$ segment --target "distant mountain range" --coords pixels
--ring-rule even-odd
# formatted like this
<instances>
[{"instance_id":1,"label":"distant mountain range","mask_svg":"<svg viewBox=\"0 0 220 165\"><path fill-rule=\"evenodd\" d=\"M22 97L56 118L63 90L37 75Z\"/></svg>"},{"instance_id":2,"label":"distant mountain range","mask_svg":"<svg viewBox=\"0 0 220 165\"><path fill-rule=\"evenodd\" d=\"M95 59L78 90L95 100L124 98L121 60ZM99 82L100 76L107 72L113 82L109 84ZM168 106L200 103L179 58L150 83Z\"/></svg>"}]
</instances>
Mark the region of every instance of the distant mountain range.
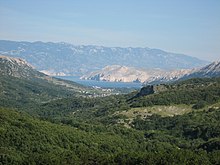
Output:
<instances>
[{"instance_id":1,"label":"distant mountain range","mask_svg":"<svg viewBox=\"0 0 220 165\"><path fill-rule=\"evenodd\" d=\"M142 68L147 69L154 69L156 68L165 70L182 69L189 69L203 66L209 62L202 60L197 58L181 54L172 53L163 51L159 49L141 48L128 48L112 47L94 46L90 45L86 46L77 46L70 44L65 43L39 42L21 42L0 40L0 54L7 56L18 57L24 59L32 65L38 70L50 75L60 76L67 75L77 76L81 76L92 71L99 70L103 68L108 65L120 65L130 67Z\"/></svg>"},{"instance_id":2,"label":"distant mountain range","mask_svg":"<svg viewBox=\"0 0 220 165\"><path fill-rule=\"evenodd\" d=\"M92 72L81 77L81 79L85 79L101 81L105 81L124 82L139 82L149 84L154 84L171 82L179 80L183 80L191 78L203 78L220 77L220 62L216 61L206 66L200 68L194 69L185 69L169 71L165 71L160 69L153 69L149 70L123 66L117 65L107 66L102 69L98 71Z\"/></svg>"}]
</instances>

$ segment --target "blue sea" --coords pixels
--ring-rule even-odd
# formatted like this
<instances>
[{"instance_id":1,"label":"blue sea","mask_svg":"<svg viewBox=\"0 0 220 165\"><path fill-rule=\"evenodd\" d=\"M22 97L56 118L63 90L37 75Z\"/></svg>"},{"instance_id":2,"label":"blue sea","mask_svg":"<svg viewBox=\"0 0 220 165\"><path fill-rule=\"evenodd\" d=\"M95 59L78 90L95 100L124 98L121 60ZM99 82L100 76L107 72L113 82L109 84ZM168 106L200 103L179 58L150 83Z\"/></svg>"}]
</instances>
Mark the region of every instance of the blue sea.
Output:
<instances>
[{"instance_id":1,"label":"blue sea","mask_svg":"<svg viewBox=\"0 0 220 165\"><path fill-rule=\"evenodd\" d=\"M141 83L125 82L111 82L103 81L87 80L83 80L78 77L72 76L57 76L57 78L64 79L64 80L68 80L81 84L85 86L95 87L108 88L136 88L138 89L142 87L142 84Z\"/></svg>"}]
</instances>

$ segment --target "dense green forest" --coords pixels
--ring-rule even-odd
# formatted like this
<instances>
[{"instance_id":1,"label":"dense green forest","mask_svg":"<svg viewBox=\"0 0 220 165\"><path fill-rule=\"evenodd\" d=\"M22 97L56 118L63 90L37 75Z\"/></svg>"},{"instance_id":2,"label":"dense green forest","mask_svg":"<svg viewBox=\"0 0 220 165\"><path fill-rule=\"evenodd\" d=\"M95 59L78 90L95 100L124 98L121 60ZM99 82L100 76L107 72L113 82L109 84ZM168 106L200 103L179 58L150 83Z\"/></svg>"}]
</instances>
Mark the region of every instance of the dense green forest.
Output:
<instances>
[{"instance_id":1,"label":"dense green forest","mask_svg":"<svg viewBox=\"0 0 220 165\"><path fill-rule=\"evenodd\" d=\"M7 79L1 79L0 87L1 93L0 104L2 108L0 108L0 164L220 164L220 78L204 79L193 79L172 84L160 85L156 87L157 91L152 94L144 96L139 96L137 91L123 95L113 95L105 97L87 97L74 92L62 86L52 86L30 81L29 80L13 79L16 81L11 81L10 77ZM144 118L138 115L132 119L120 112L128 112L135 108L143 107L141 108L157 107L154 105L160 105L166 107L184 105L191 109L182 115L177 115L164 117L152 112Z\"/></svg>"},{"instance_id":2,"label":"dense green forest","mask_svg":"<svg viewBox=\"0 0 220 165\"><path fill-rule=\"evenodd\" d=\"M135 121L134 126L139 130L125 128L117 126L98 126L93 130L83 130L77 127L70 126L63 124L54 124L47 121L43 121L23 113L8 109L0 109L1 132L0 137L1 152L0 159L3 164L179 164L180 162L183 164L218 164L220 160L219 154L220 140L219 136L220 132L219 127L220 109L206 111L205 113L197 112L174 118L165 119L158 116L152 118L150 127L146 122ZM206 123L202 126L200 121L205 116Z\"/></svg>"}]
</instances>

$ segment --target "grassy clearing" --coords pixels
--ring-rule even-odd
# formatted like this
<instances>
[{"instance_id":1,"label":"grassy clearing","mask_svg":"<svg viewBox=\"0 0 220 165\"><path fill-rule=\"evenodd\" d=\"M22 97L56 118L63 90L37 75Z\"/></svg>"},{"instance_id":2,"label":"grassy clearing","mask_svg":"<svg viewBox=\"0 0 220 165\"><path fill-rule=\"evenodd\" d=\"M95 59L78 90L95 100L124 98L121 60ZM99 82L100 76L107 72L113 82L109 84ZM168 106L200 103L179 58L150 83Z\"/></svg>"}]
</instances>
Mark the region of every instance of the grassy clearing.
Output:
<instances>
[{"instance_id":1,"label":"grassy clearing","mask_svg":"<svg viewBox=\"0 0 220 165\"><path fill-rule=\"evenodd\" d=\"M140 116L142 118L147 118L145 117L149 116L153 114L157 114L160 115L164 117L168 116L181 115L189 112L193 110L192 109L191 106L183 105L174 105L170 106L157 106L149 107L133 108L127 111L123 111L120 113L130 118L134 118L138 116Z\"/></svg>"}]
</instances>

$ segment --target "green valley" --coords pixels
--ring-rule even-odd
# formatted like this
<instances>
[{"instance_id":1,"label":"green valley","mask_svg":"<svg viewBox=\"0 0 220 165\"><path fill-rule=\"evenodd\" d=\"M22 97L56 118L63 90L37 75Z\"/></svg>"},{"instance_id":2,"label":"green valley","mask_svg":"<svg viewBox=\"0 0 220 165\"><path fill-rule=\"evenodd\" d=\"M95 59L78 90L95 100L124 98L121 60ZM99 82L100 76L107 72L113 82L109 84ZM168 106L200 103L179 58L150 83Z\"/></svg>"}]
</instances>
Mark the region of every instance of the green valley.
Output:
<instances>
[{"instance_id":1,"label":"green valley","mask_svg":"<svg viewBox=\"0 0 220 165\"><path fill-rule=\"evenodd\" d=\"M20 67L19 74L16 69L9 68L6 72L2 66L3 70L0 79L0 163L2 164L118 164L220 164L220 78L198 78L167 84L163 84L143 87L140 91L134 91L128 94L124 94L103 96L102 90L86 87L69 81L65 81L47 76L30 68L22 70L22 65L13 64L13 68Z\"/></svg>"}]
</instances>

